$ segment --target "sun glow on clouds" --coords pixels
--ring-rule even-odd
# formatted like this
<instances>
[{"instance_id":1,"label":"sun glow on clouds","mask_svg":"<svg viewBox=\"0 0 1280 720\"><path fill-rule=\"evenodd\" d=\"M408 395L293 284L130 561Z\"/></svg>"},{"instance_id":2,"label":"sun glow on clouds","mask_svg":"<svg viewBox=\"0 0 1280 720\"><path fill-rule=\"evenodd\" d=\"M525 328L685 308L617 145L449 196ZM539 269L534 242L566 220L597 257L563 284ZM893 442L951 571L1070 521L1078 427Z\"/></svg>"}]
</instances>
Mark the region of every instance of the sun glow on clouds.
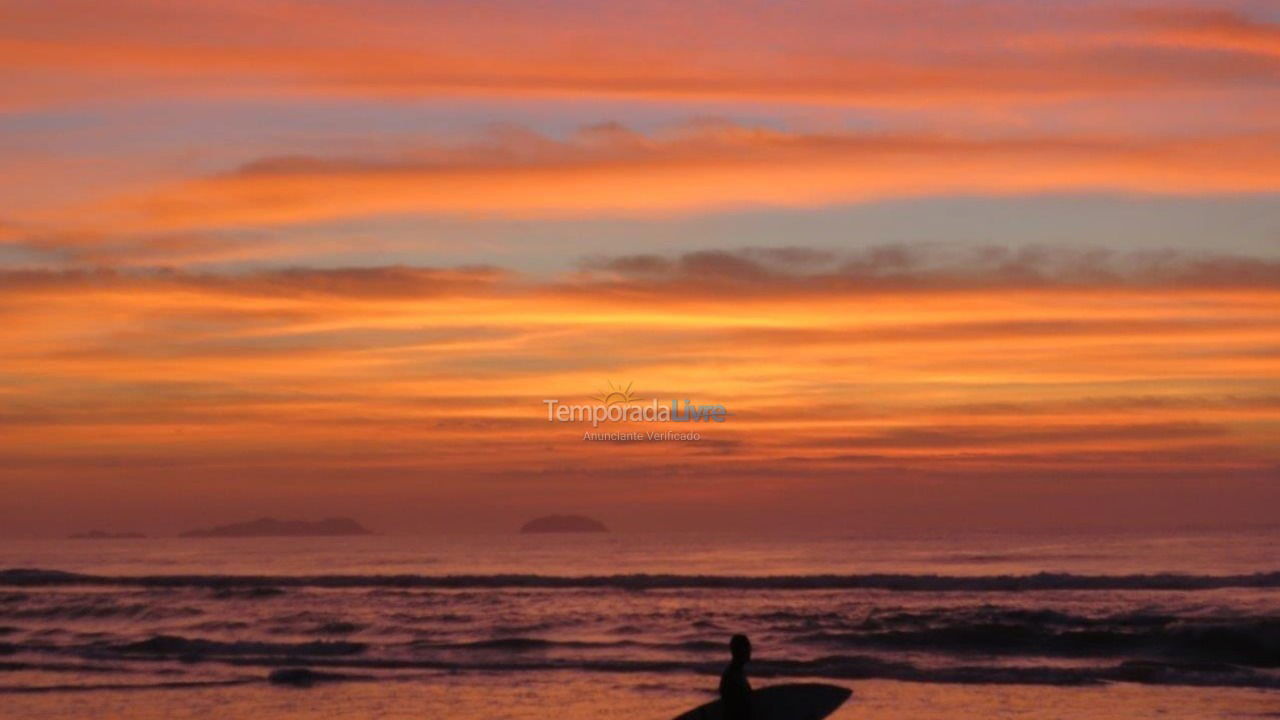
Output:
<instances>
[{"instance_id":1,"label":"sun glow on clouds","mask_svg":"<svg viewBox=\"0 0 1280 720\"><path fill-rule=\"evenodd\" d=\"M1125 274L1076 258L1076 273L1035 278L1052 267L1045 258L923 270L882 248L880 268L864 255L799 274L742 254L617 259L561 283L531 283L485 270L270 273L231 279L187 275L37 274L12 279L8 307L21 321L6 325L6 377L26 380L10 387L5 453L22 472L72 468L79 476L166 473L174 467L228 468L251 477L337 466L356 473L388 467L458 477L495 477L554 462L571 477L613 472L622 457L627 475L772 470L762 488L837 471L887 479L907 474L1034 478L1104 472L1111 479L1265 473L1280 459L1264 439L1280 418L1273 349L1280 343L1280 265L1168 257L1163 275ZM577 428L545 423L542 398L590 399L592 377L634 378L639 397L687 396L731 405L733 420L715 428L713 444L658 450L583 443ZM764 256L793 256L794 247Z\"/></svg>"},{"instance_id":2,"label":"sun glow on clouds","mask_svg":"<svg viewBox=\"0 0 1280 720\"><path fill-rule=\"evenodd\" d=\"M1115 483L1142 499L1160 488L1253 482L1239 500L1206 510L1215 520L1247 517L1273 497L1280 410L1280 255L1226 229L1202 238L1202 251L1157 251L1134 220L1136 251L1040 228L961 247L944 235L951 211L925 210L919 242L888 243L850 222L846 241L821 246L793 233L701 251L604 232L560 239L536 269L510 261L568 219L620 224L739 213L784 210L773 222L853 204L948 196L990 198L1028 209L1045 194L1265 199L1280 191L1280 32L1264 4L844 2L613 3L584 14L571 2L119 2L106 14L90 2L0 3L0 147L12 170L0 178L0 470L26 513L0 508L0 523L56 514L65 488L96 498L97 480L122 483L122 507L148 508L177 473L196 504L219 488L254 509L295 477L317 478L317 504L361 494L338 479L378 480L358 502L433 496L479 516L498 488L511 507L535 507L549 491L623 509L723 504L717 483L735 481L734 502L761 511L801 487L814 513L857 500L872 508L929 487L968 508L995 507L1017 482L1071 496L1076 483ZM542 418L542 398L584 401L607 382L632 383L638 395L724 403L734 414L704 442L658 446L593 443ZM461 224L439 237L411 229L442 218ZM393 239L379 229L392 220L411 228ZM507 235L485 236L486 222L510 223Z\"/></svg>"}]
</instances>

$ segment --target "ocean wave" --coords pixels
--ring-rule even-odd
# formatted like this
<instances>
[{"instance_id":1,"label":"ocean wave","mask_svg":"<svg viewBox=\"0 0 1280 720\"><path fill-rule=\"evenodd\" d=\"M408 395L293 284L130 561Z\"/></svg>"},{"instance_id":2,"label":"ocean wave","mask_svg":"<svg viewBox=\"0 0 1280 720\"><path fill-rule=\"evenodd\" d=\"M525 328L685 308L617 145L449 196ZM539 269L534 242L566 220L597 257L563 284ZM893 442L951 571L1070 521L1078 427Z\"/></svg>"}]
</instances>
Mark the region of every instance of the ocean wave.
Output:
<instances>
[{"instance_id":1,"label":"ocean wave","mask_svg":"<svg viewBox=\"0 0 1280 720\"><path fill-rule=\"evenodd\" d=\"M1126 681L1146 685L1280 689L1280 677L1228 666L1130 661L1108 666L1062 668L1050 666L997 667L983 666L923 667L904 662L888 662L868 657L852 656L793 663L760 663L753 675L763 680L785 680L793 678L820 678L839 681L882 679L936 684L1086 686ZM694 673L713 677L719 668L670 662L616 661L571 664L551 662L449 664L429 661L373 660L345 663L308 663L328 670L295 667L291 662L243 659L234 664L276 667L264 676L127 683L65 683L42 685L0 685L0 694L207 688L262 683L308 685L318 681L375 681L395 675L361 674L333 670L443 670L505 673L559 671L615 673L641 673L653 675Z\"/></svg>"},{"instance_id":2,"label":"ocean wave","mask_svg":"<svg viewBox=\"0 0 1280 720\"><path fill-rule=\"evenodd\" d=\"M194 575L103 576L42 569L14 568L0 571L0 586L21 587L84 585L159 588L206 588L218 590L285 587L439 589L494 588L658 590L669 589L702 589L819 590L864 589L910 592L1011 592L1053 590L1164 590L1193 591L1232 588L1280 588L1280 571L1238 575L1197 575L1170 573L1117 575L1090 575L1044 572L1026 575L954 576L923 574L795 575L754 576L650 574L571 576L524 574L462 575L308 575L304 576ZM241 597L273 597L278 593L253 590Z\"/></svg>"},{"instance_id":3,"label":"ocean wave","mask_svg":"<svg viewBox=\"0 0 1280 720\"><path fill-rule=\"evenodd\" d=\"M409 644L416 650L475 650L482 651L495 650L511 652L529 652L559 649L568 649L617 648L634 646L638 643L631 641L597 642L566 640L554 640L531 637L499 637L490 639L455 643L443 643L419 640Z\"/></svg>"},{"instance_id":4,"label":"ocean wave","mask_svg":"<svg viewBox=\"0 0 1280 720\"><path fill-rule=\"evenodd\" d=\"M1041 613L1006 612L1002 619L976 618L965 612L925 625L904 625L887 629L881 621L867 620L860 629L843 631L822 630L789 636L785 643L811 647L878 651L943 653L956 656L975 655L1025 657L1040 656L1226 663L1259 668L1280 668L1280 617L1232 617L1170 620L1157 624L1147 623L1141 616L1119 615L1108 618L1078 618L1061 612L1055 624L1038 622ZM465 642L415 641L409 645L416 650L539 652L636 648L681 653L722 653L724 641L699 638L662 642L628 639L593 641L500 635L487 639Z\"/></svg>"},{"instance_id":5,"label":"ocean wave","mask_svg":"<svg viewBox=\"0 0 1280 720\"><path fill-rule=\"evenodd\" d=\"M1022 608L986 604L975 607L939 608L921 611L875 611L855 626L860 630L869 630L923 627L960 620L994 623L1022 623L1040 626L1073 627L1160 627L1177 621L1181 618L1171 614L1141 611L1096 615L1075 614L1048 608Z\"/></svg>"},{"instance_id":6,"label":"ocean wave","mask_svg":"<svg viewBox=\"0 0 1280 720\"><path fill-rule=\"evenodd\" d=\"M239 632L248 630L253 627L251 623L239 620L210 620L185 626L183 630L188 630L200 632Z\"/></svg>"},{"instance_id":7,"label":"ocean wave","mask_svg":"<svg viewBox=\"0 0 1280 720\"><path fill-rule=\"evenodd\" d=\"M810 660L757 660L752 663L752 676L763 679L818 678L837 680L889 679L907 682L955 684L1009 684L1075 686L1122 682L1158 685L1237 687L1280 689L1280 674L1223 663L1188 663L1136 660L1103 665L1066 667L1046 665L987 665L977 664L929 665L862 655L833 655ZM556 671L602 673L717 676L722 669L722 662L564 658L519 655L500 658L478 658L474 660L381 658L310 658L307 665L335 670L392 671L417 670L510 673ZM297 658L243 657L228 660L232 665L278 667L297 665Z\"/></svg>"},{"instance_id":8,"label":"ocean wave","mask_svg":"<svg viewBox=\"0 0 1280 720\"><path fill-rule=\"evenodd\" d=\"M31 661L0 661L0 672L14 672L37 671L47 673L70 673L79 674L86 673L95 674L128 672L127 668L117 665L94 663L71 662Z\"/></svg>"},{"instance_id":9,"label":"ocean wave","mask_svg":"<svg viewBox=\"0 0 1280 720\"><path fill-rule=\"evenodd\" d=\"M286 594L283 589L269 585L252 585L244 586L235 585L231 586L220 586L212 588L211 598L222 600L254 600L277 597Z\"/></svg>"},{"instance_id":10,"label":"ocean wave","mask_svg":"<svg viewBox=\"0 0 1280 720\"><path fill-rule=\"evenodd\" d=\"M121 602L113 598L79 595L74 597L60 598L41 597L30 599L36 602L11 602L0 605L0 617L21 620L66 620L71 621L86 620L121 619L139 621L150 621L198 616L204 614L200 608L151 602Z\"/></svg>"},{"instance_id":11,"label":"ocean wave","mask_svg":"<svg viewBox=\"0 0 1280 720\"><path fill-rule=\"evenodd\" d=\"M489 672L513 673L551 671L605 673L715 676L723 666L721 660L696 656L630 657L581 651L641 645L630 641L611 643L560 642L533 638L506 638L470 643L411 645L411 654L353 643L294 643L222 642L166 636L159 636L140 642L82 648L79 655L98 664L58 663L56 669L72 673L123 672L136 665L155 672L155 661L181 662L185 669L202 662L241 668L255 667L272 669L307 667L334 679L353 673L412 671ZM752 675L761 679L820 678L843 680L887 679L911 682L962 684L1034 684L1067 686L1122 682L1161 685L1280 688L1280 674L1271 669L1219 661L1129 658L1068 666L1039 663L1030 658L1017 664L966 662L962 655L947 663L935 658L923 664L912 659L865 654L830 654L807 659L756 659L752 664ZM0 662L0 670L55 669L50 663ZM87 685L65 686L75 690Z\"/></svg>"},{"instance_id":12,"label":"ocean wave","mask_svg":"<svg viewBox=\"0 0 1280 720\"><path fill-rule=\"evenodd\" d=\"M1280 613L1276 612L1280 573L1226 576L1161 574L1100 576L1047 573L1020 576L856 575L747 576L669 575L552 576L548 575L177 575L109 576L14 568L0 575L0 669L36 668L32 663L66 663L68 676L42 679L52 683L221 678L248 673L264 684L271 669L294 668L378 678L409 673L550 671L690 675L719 673L729 632L748 632L760 642L752 673L763 678L889 679L915 682L1083 685L1121 681L1152 684L1280 688ZM137 677L89 676L90 667L121 668ZM285 673L278 682L299 682L328 676ZM11 684L35 682L19 671L2 674Z\"/></svg>"},{"instance_id":13,"label":"ocean wave","mask_svg":"<svg viewBox=\"0 0 1280 720\"><path fill-rule=\"evenodd\" d=\"M670 642L650 642L635 640L592 641L576 640L556 640L533 637L514 636L464 642L438 642L426 640L415 640L408 645L416 651L488 651L529 652L563 650L605 650L634 648L699 653L724 651L723 641L693 640Z\"/></svg>"},{"instance_id":14,"label":"ocean wave","mask_svg":"<svg viewBox=\"0 0 1280 720\"><path fill-rule=\"evenodd\" d=\"M809 676L842 679L891 679L904 681L955 684L1011 684L1088 685L1112 682L1134 682L1143 684L1280 688L1280 678L1272 673L1220 663L1187 663L1129 660L1112 665L1064 667L1037 665L971 665L923 666L904 661L891 661L865 656L831 656L809 661L763 663L753 671L760 676Z\"/></svg>"},{"instance_id":15,"label":"ocean wave","mask_svg":"<svg viewBox=\"0 0 1280 720\"><path fill-rule=\"evenodd\" d=\"M341 621L332 621L319 624L309 631L319 635L347 635L359 632L365 628L365 626L351 622Z\"/></svg>"},{"instance_id":16,"label":"ocean wave","mask_svg":"<svg viewBox=\"0 0 1280 720\"><path fill-rule=\"evenodd\" d=\"M202 657L246 655L314 656L352 655L363 652L368 646L363 643L343 641L314 641L295 643L277 643L254 641L225 642L205 639L166 635L158 635L145 640L128 643L89 646L85 651L94 655L123 655L176 656L185 659L198 659Z\"/></svg>"},{"instance_id":17,"label":"ocean wave","mask_svg":"<svg viewBox=\"0 0 1280 720\"><path fill-rule=\"evenodd\" d=\"M8 693L21 694L74 692L79 691L182 689L189 689L241 685L256 681L250 677L245 679L168 681L141 683L103 683L40 685L36 686L26 685L7 686L0 684L0 694Z\"/></svg>"},{"instance_id":18,"label":"ocean wave","mask_svg":"<svg viewBox=\"0 0 1280 720\"><path fill-rule=\"evenodd\" d=\"M1216 621L1179 621L1154 627L1064 628L1032 623L995 622L953 622L943 625L910 629L876 630L857 632L819 632L793 638L798 642L850 648L927 651L937 652L1086 657L1172 658L1205 662L1222 662L1258 667L1280 667L1280 619L1263 618Z\"/></svg>"}]
</instances>

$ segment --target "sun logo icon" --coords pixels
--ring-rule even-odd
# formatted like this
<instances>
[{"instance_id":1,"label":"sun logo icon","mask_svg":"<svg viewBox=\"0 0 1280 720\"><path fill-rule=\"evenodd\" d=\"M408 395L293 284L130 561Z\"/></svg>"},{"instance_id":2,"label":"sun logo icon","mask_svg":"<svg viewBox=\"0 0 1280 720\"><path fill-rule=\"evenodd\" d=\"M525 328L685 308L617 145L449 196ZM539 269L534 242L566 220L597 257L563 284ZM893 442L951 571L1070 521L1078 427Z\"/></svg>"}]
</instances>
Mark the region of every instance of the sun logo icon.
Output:
<instances>
[{"instance_id":1,"label":"sun logo icon","mask_svg":"<svg viewBox=\"0 0 1280 720\"><path fill-rule=\"evenodd\" d=\"M632 394L632 387L633 383L628 383L625 388L610 381L608 391L602 391L597 395L591 398L607 406L617 404L625 404L633 402L638 399Z\"/></svg>"}]
</instances>

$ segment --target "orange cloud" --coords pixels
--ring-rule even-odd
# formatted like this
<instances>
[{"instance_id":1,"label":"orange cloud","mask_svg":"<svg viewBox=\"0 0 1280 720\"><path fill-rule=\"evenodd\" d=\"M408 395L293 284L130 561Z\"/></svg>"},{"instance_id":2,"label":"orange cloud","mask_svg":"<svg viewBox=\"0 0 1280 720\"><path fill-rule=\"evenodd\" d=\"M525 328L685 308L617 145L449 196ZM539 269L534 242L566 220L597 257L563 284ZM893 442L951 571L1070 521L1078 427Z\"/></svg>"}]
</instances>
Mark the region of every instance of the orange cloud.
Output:
<instances>
[{"instance_id":1,"label":"orange cloud","mask_svg":"<svg viewBox=\"0 0 1280 720\"><path fill-rule=\"evenodd\" d=\"M1205 12L1196 4L1158 14L1125 10L1131 6L920 2L691 3L625 3L583 14L571 7L513 2L360 3L232 2L171 5L140 0L116 3L108 17L86 0L41 3L7 3L0 38L0 60L20 73L4 103L11 107L95 99L173 96L252 97L306 96L433 97L452 94L755 100L907 105L949 104L977 99L1023 102L1209 87L1225 83L1263 83L1274 76L1275 26L1228 11ZM1202 48L1232 53L1226 57L1204 57ZM1044 42L1047 28L1056 41Z\"/></svg>"},{"instance_id":2,"label":"orange cloud","mask_svg":"<svg viewBox=\"0 0 1280 720\"><path fill-rule=\"evenodd\" d=\"M1228 51L1235 51L1280 57L1280 25L1253 20L1227 10L1181 8L1170 10L1149 10L1138 15L1155 30L1150 42L1182 47L1192 47Z\"/></svg>"},{"instance_id":3,"label":"orange cloud","mask_svg":"<svg viewBox=\"0 0 1280 720\"><path fill-rule=\"evenodd\" d=\"M749 471L761 490L843 471L1006 477L1105 472L1140 477L1170 473L1265 472L1278 461L1268 430L1280 419L1274 349L1280 340L1280 276L1270 261L1056 251L1025 253L993 249L959 257L915 248L886 248L847 256L797 247L678 257L597 259L581 274L543 283L489 268L274 271L237 276L118 272L10 273L2 278L4 447L9 474L155 472L181 467L249 473L346 471L369 474L411 468L443 477L492 478L573 470L702 477ZM585 403L610 379L632 383L640 398L686 398L729 405L732 421L703 429L708 442L659 448L582 441L582 426L547 423L543 398ZM701 274L712 282L708 291L684 293ZM1057 278L1048 270L1066 265L1077 274Z\"/></svg>"},{"instance_id":4,"label":"orange cloud","mask_svg":"<svg viewBox=\"0 0 1280 720\"><path fill-rule=\"evenodd\" d=\"M1152 193L1223 193L1280 190L1280 144L1275 136L1259 135L1174 140L1131 137L1045 137L993 139L872 134L803 134L711 123L669 135L645 136L617 126L592 127L568 142L515 131L481 146L436 147L380 159L287 157L259 160L228 174L181 182L60 211L29 221L37 225L92 223L64 231L76 254L91 253L93 233L168 235L222 228L247 228L396 214L545 216L674 213L759 206L808 207L896 197L962 193L1013 194L1107 190ZM137 251L144 256L155 248L144 244ZM103 253L119 241L106 238Z\"/></svg>"},{"instance_id":5,"label":"orange cloud","mask_svg":"<svg viewBox=\"0 0 1280 720\"><path fill-rule=\"evenodd\" d=\"M413 232L347 220L659 217L745 208L809 208L919 196L1078 193L1221 195L1280 192L1277 25L1254 5L904 1L597 3L588 16L572 5L507 1L119 0L106 12L92 0L0 1L1 153L14 160L0 191L0 264L68 268L65 272L0 270L0 475L20 507L50 491L101 501L110 488L166 487L176 474L191 497L211 497L198 481L250 497L262 486L304 478L341 495L359 477L362 497L401 503L411 485L448 502L536 504L548 494L662 508L682 499L712 507L731 496L763 513L788 497L886 499L903 479L935 488L958 478L987 489L1124 479L1141 489L1172 478L1218 492L1206 479L1259 484L1276 473L1280 270L1274 257L1069 249L884 245L854 252L785 247L663 255L607 247L561 276L535 277L499 267L340 267L426 253ZM724 401L735 416L697 443L658 446L582 441L580 427L546 423L543 398L588 400L610 381L632 383L640 397ZM468 123L473 112L556 128L585 119L621 117L562 136L508 125L474 141L445 141L411 122ZM264 260L310 268L215 274L138 267L260 266ZM749 118L637 131L701 112ZM1255 227L1246 238L1205 236L1223 248L1261 246ZM1238 496L1265 510L1269 489ZM498 256L453 246L449 257Z\"/></svg>"}]
</instances>

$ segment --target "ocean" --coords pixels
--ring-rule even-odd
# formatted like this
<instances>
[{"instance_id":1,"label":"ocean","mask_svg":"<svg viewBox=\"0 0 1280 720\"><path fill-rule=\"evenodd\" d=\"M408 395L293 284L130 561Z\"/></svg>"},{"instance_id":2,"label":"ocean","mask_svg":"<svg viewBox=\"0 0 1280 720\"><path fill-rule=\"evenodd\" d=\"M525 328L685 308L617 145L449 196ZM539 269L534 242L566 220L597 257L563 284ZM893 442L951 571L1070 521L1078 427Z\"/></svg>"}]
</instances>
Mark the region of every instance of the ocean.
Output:
<instances>
[{"instance_id":1,"label":"ocean","mask_svg":"<svg viewBox=\"0 0 1280 720\"><path fill-rule=\"evenodd\" d=\"M623 718L663 720L712 697L732 633L748 633L756 649L748 670L756 686L804 679L847 685L855 692L836 718L1280 718L1280 529L1230 532L1027 534L968 534L894 538L614 534L240 539L6 540L0 547L0 715L7 718ZM308 668L310 687L274 684L267 677L284 668Z\"/></svg>"}]
</instances>

